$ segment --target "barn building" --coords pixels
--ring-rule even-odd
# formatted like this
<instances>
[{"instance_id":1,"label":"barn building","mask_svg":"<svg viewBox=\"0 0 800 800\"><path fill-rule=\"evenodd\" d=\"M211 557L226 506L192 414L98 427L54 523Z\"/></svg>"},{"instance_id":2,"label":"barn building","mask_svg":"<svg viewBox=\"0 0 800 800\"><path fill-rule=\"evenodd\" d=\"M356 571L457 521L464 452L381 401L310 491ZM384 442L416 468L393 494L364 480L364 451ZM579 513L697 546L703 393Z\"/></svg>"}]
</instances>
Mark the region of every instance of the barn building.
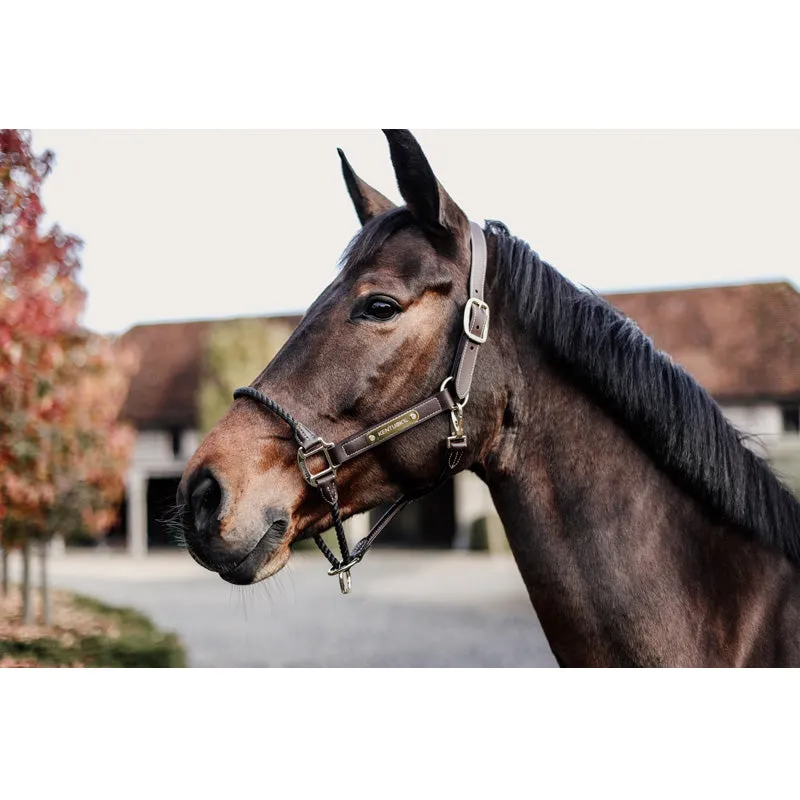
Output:
<instances>
[{"instance_id":1,"label":"barn building","mask_svg":"<svg viewBox=\"0 0 800 800\"><path fill-rule=\"evenodd\" d=\"M732 423L753 437L750 444L768 457L795 491L800 487L800 295L792 285L783 282L628 293L606 295L608 301L635 320L657 345L690 372L715 397ZM199 321L134 326L122 338L139 352L140 365L131 385L123 414L139 432L127 479L123 514L109 540L136 555L145 555L149 548L172 546L172 538L166 520L184 467L199 442L196 405L205 336L217 322ZM462 473L435 495L407 508L381 537L383 543L399 546L465 547L479 524L492 531L499 530L489 494L483 483L471 473ZM380 509L349 521L350 537L361 537ZM299 321L299 315L268 318L293 328Z\"/></svg>"}]
</instances>

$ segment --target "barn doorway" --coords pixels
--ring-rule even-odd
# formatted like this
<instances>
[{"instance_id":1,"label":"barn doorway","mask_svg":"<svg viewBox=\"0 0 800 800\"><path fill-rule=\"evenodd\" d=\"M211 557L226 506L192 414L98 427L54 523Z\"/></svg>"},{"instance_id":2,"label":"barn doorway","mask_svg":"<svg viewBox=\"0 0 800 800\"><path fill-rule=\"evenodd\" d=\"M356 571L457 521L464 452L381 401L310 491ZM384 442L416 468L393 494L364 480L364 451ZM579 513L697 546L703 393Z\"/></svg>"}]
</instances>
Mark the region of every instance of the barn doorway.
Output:
<instances>
[{"instance_id":1,"label":"barn doorway","mask_svg":"<svg viewBox=\"0 0 800 800\"><path fill-rule=\"evenodd\" d=\"M175 498L181 476L165 478L149 478L147 486L147 522L148 548L155 548L177 547L178 544L167 522L175 506Z\"/></svg>"},{"instance_id":2,"label":"barn doorway","mask_svg":"<svg viewBox=\"0 0 800 800\"><path fill-rule=\"evenodd\" d=\"M376 540L375 544L396 547L452 549L456 531L454 481L448 481L433 493L410 505L394 518ZM374 525L389 506L381 506L369 512L370 525Z\"/></svg>"}]
</instances>

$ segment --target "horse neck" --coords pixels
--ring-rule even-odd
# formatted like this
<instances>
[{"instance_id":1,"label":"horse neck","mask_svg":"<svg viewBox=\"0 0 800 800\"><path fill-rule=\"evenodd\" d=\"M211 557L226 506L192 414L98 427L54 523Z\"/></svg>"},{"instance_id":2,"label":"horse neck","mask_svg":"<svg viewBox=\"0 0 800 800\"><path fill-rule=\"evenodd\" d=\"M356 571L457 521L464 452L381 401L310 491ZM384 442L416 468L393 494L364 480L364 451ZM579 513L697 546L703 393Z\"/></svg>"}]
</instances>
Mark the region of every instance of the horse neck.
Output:
<instances>
[{"instance_id":1,"label":"horse neck","mask_svg":"<svg viewBox=\"0 0 800 800\"><path fill-rule=\"evenodd\" d=\"M560 662L571 665L728 663L747 661L762 644L763 616L772 612L783 587L795 574L785 558L710 520L700 505L668 478L615 420L558 374L536 352L521 356L510 366L507 354L516 351L500 324L498 353L504 353L507 405L500 430L478 468L488 484L521 573L550 645Z\"/></svg>"}]
</instances>

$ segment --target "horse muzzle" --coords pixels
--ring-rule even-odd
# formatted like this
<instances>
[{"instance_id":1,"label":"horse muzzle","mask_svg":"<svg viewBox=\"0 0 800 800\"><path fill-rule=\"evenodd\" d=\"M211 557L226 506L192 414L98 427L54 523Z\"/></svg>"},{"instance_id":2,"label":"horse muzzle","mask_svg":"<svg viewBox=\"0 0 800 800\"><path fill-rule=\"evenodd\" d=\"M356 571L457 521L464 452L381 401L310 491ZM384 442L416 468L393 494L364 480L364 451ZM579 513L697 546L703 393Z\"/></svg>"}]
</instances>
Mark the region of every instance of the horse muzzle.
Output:
<instances>
[{"instance_id":1,"label":"horse muzzle","mask_svg":"<svg viewBox=\"0 0 800 800\"><path fill-rule=\"evenodd\" d=\"M257 520L249 524L242 523L226 530L222 522L225 495L222 487L210 470L202 468L187 478L178 491L178 503L184 507L182 522L187 548L194 559L202 566L217 573L228 582L239 585L247 585L262 579L277 570L264 570L265 566L284 542L285 534L289 527L289 514L281 509L269 507L261 510Z\"/></svg>"}]
</instances>

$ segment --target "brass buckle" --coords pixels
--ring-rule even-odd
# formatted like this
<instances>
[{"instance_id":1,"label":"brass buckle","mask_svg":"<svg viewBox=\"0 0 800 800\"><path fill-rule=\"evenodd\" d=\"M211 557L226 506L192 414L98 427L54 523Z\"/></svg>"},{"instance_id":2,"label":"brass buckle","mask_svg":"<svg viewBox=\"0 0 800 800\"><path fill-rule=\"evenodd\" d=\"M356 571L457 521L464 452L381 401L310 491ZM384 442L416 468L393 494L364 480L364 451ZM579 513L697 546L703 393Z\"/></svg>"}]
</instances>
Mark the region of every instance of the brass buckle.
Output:
<instances>
[{"instance_id":1,"label":"brass buckle","mask_svg":"<svg viewBox=\"0 0 800 800\"><path fill-rule=\"evenodd\" d=\"M465 306L463 320L463 327L465 335L471 340L479 344L485 343L488 337L490 313L488 305L483 301L476 298L470 298ZM473 307L480 310L484 310L486 314L486 319L481 333L476 334L471 331L471 311Z\"/></svg>"},{"instance_id":2,"label":"brass buckle","mask_svg":"<svg viewBox=\"0 0 800 800\"><path fill-rule=\"evenodd\" d=\"M319 479L330 475L336 477L336 468L331 459L329 449L334 447L333 443L326 442L319 437L311 443L310 449L306 450L302 447L298 448L297 459L298 465L304 478L310 486L317 488ZM312 473L306 463L307 459L321 453L323 454L328 465L326 468L317 473Z\"/></svg>"}]
</instances>

